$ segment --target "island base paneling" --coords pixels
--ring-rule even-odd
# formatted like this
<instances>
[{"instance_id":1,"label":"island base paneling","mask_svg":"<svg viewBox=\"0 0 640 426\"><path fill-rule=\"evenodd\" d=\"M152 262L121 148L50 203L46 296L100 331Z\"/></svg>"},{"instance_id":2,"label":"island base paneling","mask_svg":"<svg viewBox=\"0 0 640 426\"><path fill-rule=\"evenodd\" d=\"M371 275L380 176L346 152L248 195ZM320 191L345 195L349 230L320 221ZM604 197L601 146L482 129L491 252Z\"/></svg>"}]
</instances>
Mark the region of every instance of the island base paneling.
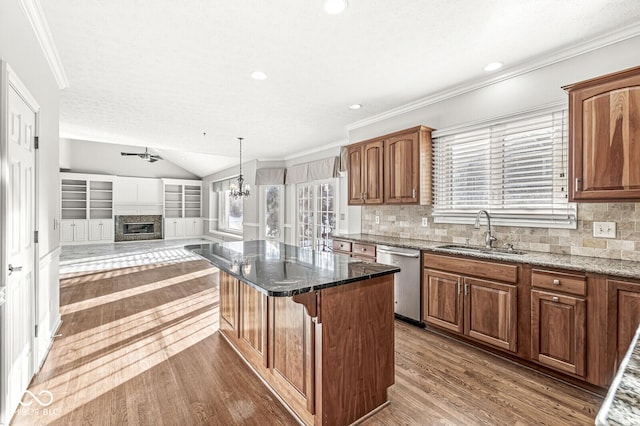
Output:
<instances>
[{"instance_id":1,"label":"island base paneling","mask_svg":"<svg viewBox=\"0 0 640 426\"><path fill-rule=\"evenodd\" d=\"M226 273L220 271L221 331L228 341L305 424L347 425L359 420L387 403L387 388L394 383L394 345L393 274L290 297L268 297L262 294L252 295L256 290Z\"/></svg>"}]
</instances>

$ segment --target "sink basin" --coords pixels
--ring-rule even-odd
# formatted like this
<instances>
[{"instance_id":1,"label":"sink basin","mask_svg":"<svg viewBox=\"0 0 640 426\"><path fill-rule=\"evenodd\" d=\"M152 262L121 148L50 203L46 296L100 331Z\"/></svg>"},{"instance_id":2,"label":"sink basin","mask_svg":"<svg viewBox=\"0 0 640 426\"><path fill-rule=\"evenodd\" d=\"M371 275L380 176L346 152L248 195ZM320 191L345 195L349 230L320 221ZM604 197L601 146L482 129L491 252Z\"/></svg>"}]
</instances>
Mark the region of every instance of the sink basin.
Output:
<instances>
[{"instance_id":1,"label":"sink basin","mask_svg":"<svg viewBox=\"0 0 640 426\"><path fill-rule=\"evenodd\" d=\"M494 248L488 249L484 247L477 246L455 245L444 245L436 248L447 250L463 252L476 253L496 254L505 255L512 255L516 256L525 254L527 253L522 251L516 250L512 250L500 248Z\"/></svg>"}]
</instances>

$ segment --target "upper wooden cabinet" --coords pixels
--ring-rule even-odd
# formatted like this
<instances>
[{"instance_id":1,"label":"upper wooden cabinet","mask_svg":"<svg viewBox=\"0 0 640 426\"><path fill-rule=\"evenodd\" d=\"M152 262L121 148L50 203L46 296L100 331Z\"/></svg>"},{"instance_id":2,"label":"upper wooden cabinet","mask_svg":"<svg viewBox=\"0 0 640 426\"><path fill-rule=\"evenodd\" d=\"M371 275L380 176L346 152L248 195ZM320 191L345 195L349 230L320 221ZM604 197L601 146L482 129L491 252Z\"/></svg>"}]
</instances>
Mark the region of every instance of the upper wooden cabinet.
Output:
<instances>
[{"instance_id":1,"label":"upper wooden cabinet","mask_svg":"<svg viewBox=\"0 0 640 426\"><path fill-rule=\"evenodd\" d=\"M349 181L349 197L348 201L350 205L374 204L431 204L431 129L423 125L413 128L365 141L349 146L348 153Z\"/></svg>"},{"instance_id":2,"label":"upper wooden cabinet","mask_svg":"<svg viewBox=\"0 0 640 426\"><path fill-rule=\"evenodd\" d=\"M570 201L628 201L640 199L640 169L637 165L640 160L640 66L627 70L563 87L569 94L569 157L570 161L569 172Z\"/></svg>"},{"instance_id":3,"label":"upper wooden cabinet","mask_svg":"<svg viewBox=\"0 0 640 426\"><path fill-rule=\"evenodd\" d=\"M349 204L353 205L364 204L381 204L383 201L383 158L384 154L383 141L374 141L349 147Z\"/></svg>"}]
</instances>

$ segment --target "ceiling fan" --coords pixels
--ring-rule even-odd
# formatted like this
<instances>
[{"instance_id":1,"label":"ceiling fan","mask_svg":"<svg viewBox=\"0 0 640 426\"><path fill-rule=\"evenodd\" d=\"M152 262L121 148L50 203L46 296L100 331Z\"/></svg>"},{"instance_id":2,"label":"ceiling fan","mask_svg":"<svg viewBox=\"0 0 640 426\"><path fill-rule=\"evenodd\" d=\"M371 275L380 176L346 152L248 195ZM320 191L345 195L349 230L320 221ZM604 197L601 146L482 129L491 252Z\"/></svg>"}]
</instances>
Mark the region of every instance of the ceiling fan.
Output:
<instances>
[{"instance_id":1,"label":"ceiling fan","mask_svg":"<svg viewBox=\"0 0 640 426\"><path fill-rule=\"evenodd\" d=\"M143 153L137 153L121 152L122 157L123 156L137 156L148 162L152 163L162 159L163 158L159 155L151 154L148 152L148 148L145 148L145 152Z\"/></svg>"}]
</instances>

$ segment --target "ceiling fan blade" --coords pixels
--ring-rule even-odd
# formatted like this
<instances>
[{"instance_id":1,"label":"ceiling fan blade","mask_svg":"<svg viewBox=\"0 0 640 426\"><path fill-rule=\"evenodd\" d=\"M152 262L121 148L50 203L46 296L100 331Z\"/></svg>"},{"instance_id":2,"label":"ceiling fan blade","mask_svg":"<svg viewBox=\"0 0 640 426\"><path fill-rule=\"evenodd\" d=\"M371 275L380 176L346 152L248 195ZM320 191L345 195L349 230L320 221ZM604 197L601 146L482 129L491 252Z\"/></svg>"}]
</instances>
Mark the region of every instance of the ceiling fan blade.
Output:
<instances>
[{"instance_id":1,"label":"ceiling fan blade","mask_svg":"<svg viewBox=\"0 0 640 426\"><path fill-rule=\"evenodd\" d=\"M150 157L148 161L148 162L152 163L158 161L158 159L153 157Z\"/></svg>"},{"instance_id":2,"label":"ceiling fan blade","mask_svg":"<svg viewBox=\"0 0 640 426\"><path fill-rule=\"evenodd\" d=\"M159 155L150 155L150 157L156 160L162 160L163 158Z\"/></svg>"},{"instance_id":3,"label":"ceiling fan blade","mask_svg":"<svg viewBox=\"0 0 640 426\"><path fill-rule=\"evenodd\" d=\"M121 152L121 155L124 156L136 156L140 154L134 153Z\"/></svg>"}]
</instances>

